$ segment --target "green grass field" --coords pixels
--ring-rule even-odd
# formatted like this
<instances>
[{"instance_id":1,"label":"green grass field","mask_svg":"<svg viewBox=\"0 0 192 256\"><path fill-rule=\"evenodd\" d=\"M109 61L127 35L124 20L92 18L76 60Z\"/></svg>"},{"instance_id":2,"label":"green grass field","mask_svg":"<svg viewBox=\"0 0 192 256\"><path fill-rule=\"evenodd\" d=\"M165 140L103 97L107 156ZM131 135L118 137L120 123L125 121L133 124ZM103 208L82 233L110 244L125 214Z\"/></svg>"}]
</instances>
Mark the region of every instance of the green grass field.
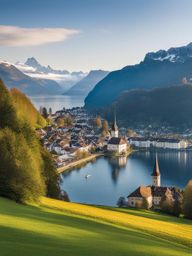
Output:
<instances>
[{"instance_id":1,"label":"green grass field","mask_svg":"<svg viewBox=\"0 0 192 256\"><path fill-rule=\"evenodd\" d=\"M46 198L42 198L41 206L28 206L20 205L8 200L0 198L0 255L3 256L46 256L56 256L67 255L71 256L76 255L80 256L97 255L113 256L130 255L163 256L192 255L192 221L176 218L147 211L126 210L122 209L96 207L63 202Z\"/></svg>"}]
</instances>

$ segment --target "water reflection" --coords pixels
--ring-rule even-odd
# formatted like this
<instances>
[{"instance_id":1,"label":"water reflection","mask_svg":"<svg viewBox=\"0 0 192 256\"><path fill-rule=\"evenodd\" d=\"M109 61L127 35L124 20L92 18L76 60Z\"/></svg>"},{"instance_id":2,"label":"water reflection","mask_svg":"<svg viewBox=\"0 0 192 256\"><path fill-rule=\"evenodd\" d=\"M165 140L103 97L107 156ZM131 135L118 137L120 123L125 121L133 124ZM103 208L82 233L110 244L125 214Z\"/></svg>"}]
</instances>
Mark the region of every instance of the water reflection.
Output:
<instances>
[{"instance_id":1,"label":"water reflection","mask_svg":"<svg viewBox=\"0 0 192 256\"><path fill-rule=\"evenodd\" d=\"M115 205L119 196L126 196L140 185L147 185L151 184L151 176L150 176L153 166L156 152L144 151L136 152L128 157L116 158L108 158L102 157L82 167L70 172L66 172L62 174L61 188L67 191L72 201L92 204ZM158 152L159 164L160 167L162 184L170 186L177 186L181 188L185 187L188 180L192 178L192 152L161 151L163 152ZM85 180L85 175L91 174L89 179Z\"/></svg>"},{"instance_id":2,"label":"water reflection","mask_svg":"<svg viewBox=\"0 0 192 256\"><path fill-rule=\"evenodd\" d=\"M127 157L123 157L124 156L120 157L113 157L108 159L109 164L111 167L111 176L114 183L117 183L118 177L121 170L124 170L127 162Z\"/></svg>"}]
</instances>

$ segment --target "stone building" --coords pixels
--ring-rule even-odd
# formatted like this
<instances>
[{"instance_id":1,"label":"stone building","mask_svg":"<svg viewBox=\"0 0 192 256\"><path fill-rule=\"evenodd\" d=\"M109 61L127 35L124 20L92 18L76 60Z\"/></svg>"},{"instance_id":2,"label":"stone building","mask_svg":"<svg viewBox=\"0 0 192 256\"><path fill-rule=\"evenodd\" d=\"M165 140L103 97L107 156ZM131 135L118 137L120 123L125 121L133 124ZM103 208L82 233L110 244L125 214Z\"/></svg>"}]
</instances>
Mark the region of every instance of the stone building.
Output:
<instances>
[{"instance_id":1,"label":"stone building","mask_svg":"<svg viewBox=\"0 0 192 256\"><path fill-rule=\"evenodd\" d=\"M152 179L152 185L148 186L141 186L139 187L129 195L128 196L128 206L131 207L137 207L141 206L146 200L148 203L149 208L160 209L160 204L163 197L168 197L175 201L178 196L177 188L173 187L161 186L161 178L158 160L157 155L156 157L154 167L152 174L151 173Z\"/></svg>"}]
</instances>

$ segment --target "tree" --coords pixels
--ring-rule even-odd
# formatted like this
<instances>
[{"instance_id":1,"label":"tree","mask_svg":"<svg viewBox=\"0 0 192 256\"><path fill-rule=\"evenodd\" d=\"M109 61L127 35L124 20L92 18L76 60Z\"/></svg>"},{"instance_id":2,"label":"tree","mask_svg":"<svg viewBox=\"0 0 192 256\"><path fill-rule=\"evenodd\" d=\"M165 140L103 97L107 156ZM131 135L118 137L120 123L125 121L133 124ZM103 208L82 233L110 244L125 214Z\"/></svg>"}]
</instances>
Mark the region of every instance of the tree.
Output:
<instances>
[{"instance_id":1,"label":"tree","mask_svg":"<svg viewBox=\"0 0 192 256\"><path fill-rule=\"evenodd\" d=\"M94 125L98 128L101 128L102 124L100 116L97 116L94 123L96 124Z\"/></svg>"},{"instance_id":2,"label":"tree","mask_svg":"<svg viewBox=\"0 0 192 256\"><path fill-rule=\"evenodd\" d=\"M42 110L42 115L46 120L48 116L48 113L46 107L43 107Z\"/></svg>"},{"instance_id":3,"label":"tree","mask_svg":"<svg viewBox=\"0 0 192 256\"><path fill-rule=\"evenodd\" d=\"M142 206L140 206L144 209L147 209L147 211L150 207L149 202L145 196L143 199Z\"/></svg>"},{"instance_id":4,"label":"tree","mask_svg":"<svg viewBox=\"0 0 192 256\"><path fill-rule=\"evenodd\" d=\"M190 180L184 190L183 205L183 212L185 217L191 219L192 219L192 180Z\"/></svg>"},{"instance_id":5,"label":"tree","mask_svg":"<svg viewBox=\"0 0 192 256\"><path fill-rule=\"evenodd\" d=\"M21 120L25 121L26 120L30 123L33 128L36 128L43 127L46 125L46 121L42 116L36 109L33 105L29 98L23 93L18 90L19 89L13 88L10 90L11 97L13 100L14 106L16 110L17 114L17 117Z\"/></svg>"},{"instance_id":6,"label":"tree","mask_svg":"<svg viewBox=\"0 0 192 256\"><path fill-rule=\"evenodd\" d=\"M75 154L76 161L77 160L79 160L87 157L88 155L89 157L89 153L87 151L78 149Z\"/></svg>"},{"instance_id":7,"label":"tree","mask_svg":"<svg viewBox=\"0 0 192 256\"><path fill-rule=\"evenodd\" d=\"M39 112L42 116L42 106L40 106L39 111Z\"/></svg>"},{"instance_id":8,"label":"tree","mask_svg":"<svg viewBox=\"0 0 192 256\"><path fill-rule=\"evenodd\" d=\"M51 117L52 113L52 108L50 106L49 110L49 114Z\"/></svg>"},{"instance_id":9,"label":"tree","mask_svg":"<svg viewBox=\"0 0 192 256\"><path fill-rule=\"evenodd\" d=\"M127 132L127 136L129 137L133 137L137 136L137 134L134 130L130 129L128 129Z\"/></svg>"},{"instance_id":10,"label":"tree","mask_svg":"<svg viewBox=\"0 0 192 256\"><path fill-rule=\"evenodd\" d=\"M118 200L117 202L117 206L121 208L121 207L125 207L127 204L127 203L124 197L121 196Z\"/></svg>"},{"instance_id":11,"label":"tree","mask_svg":"<svg viewBox=\"0 0 192 256\"><path fill-rule=\"evenodd\" d=\"M107 120L104 120L102 126L102 131L106 133L104 134L108 134L109 128Z\"/></svg>"},{"instance_id":12,"label":"tree","mask_svg":"<svg viewBox=\"0 0 192 256\"><path fill-rule=\"evenodd\" d=\"M45 191L45 186L43 178L41 175L41 171L42 161L38 158L38 154L35 154L35 150L29 147L26 139L23 134L12 131L8 128L0 130L0 143L1 147L0 162L1 162L0 169L0 195L11 199L21 203L31 202L38 201L40 196L44 195Z\"/></svg>"},{"instance_id":13,"label":"tree","mask_svg":"<svg viewBox=\"0 0 192 256\"><path fill-rule=\"evenodd\" d=\"M63 127L65 123L65 122L64 118L61 117L57 119L57 126L59 127Z\"/></svg>"},{"instance_id":14,"label":"tree","mask_svg":"<svg viewBox=\"0 0 192 256\"><path fill-rule=\"evenodd\" d=\"M160 203L161 209L162 211L166 213L171 214L173 213L173 207L174 203L173 199L171 195L167 195L163 196Z\"/></svg>"},{"instance_id":15,"label":"tree","mask_svg":"<svg viewBox=\"0 0 192 256\"><path fill-rule=\"evenodd\" d=\"M175 200L173 204L173 214L174 216L179 217L182 212L182 199L181 198L176 200Z\"/></svg>"},{"instance_id":16,"label":"tree","mask_svg":"<svg viewBox=\"0 0 192 256\"><path fill-rule=\"evenodd\" d=\"M11 97L10 93L4 84L2 80L0 80L0 128L10 127L12 129L16 131L19 131L20 127L17 117L16 110L13 104L13 101Z\"/></svg>"},{"instance_id":17,"label":"tree","mask_svg":"<svg viewBox=\"0 0 192 256\"><path fill-rule=\"evenodd\" d=\"M41 152L44 164L43 169L43 174L45 179L46 189L46 195L49 197L58 199L60 196L59 178L58 174L57 174L55 165L51 155L47 150L43 149L42 148L42 152Z\"/></svg>"},{"instance_id":18,"label":"tree","mask_svg":"<svg viewBox=\"0 0 192 256\"><path fill-rule=\"evenodd\" d=\"M67 127L71 127L73 123L73 120L71 116L67 116L64 118L65 124Z\"/></svg>"}]
</instances>

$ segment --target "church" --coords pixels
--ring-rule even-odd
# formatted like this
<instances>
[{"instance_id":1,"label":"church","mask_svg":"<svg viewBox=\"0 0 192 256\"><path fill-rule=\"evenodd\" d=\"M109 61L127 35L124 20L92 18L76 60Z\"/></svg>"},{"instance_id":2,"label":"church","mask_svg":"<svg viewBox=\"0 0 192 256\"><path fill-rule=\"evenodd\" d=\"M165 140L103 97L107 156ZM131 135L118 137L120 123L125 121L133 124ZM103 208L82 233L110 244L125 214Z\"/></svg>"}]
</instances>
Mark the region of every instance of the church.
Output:
<instances>
[{"instance_id":1,"label":"church","mask_svg":"<svg viewBox=\"0 0 192 256\"><path fill-rule=\"evenodd\" d=\"M147 201L150 209L151 208L156 209L160 209L161 207L160 206L161 200L164 196L169 197L174 200L178 197L178 193L175 187L167 187L161 186L161 177L158 160L157 155L156 156L154 167L151 175L152 179L152 185L150 186L141 186L139 187L129 195L128 196L128 206L131 207L136 207L141 206L145 198Z\"/></svg>"},{"instance_id":2,"label":"church","mask_svg":"<svg viewBox=\"0 0 192 256\"><path fill-rule=\"evenodd\" d=\"M108 142L107 147L107 151L112 152L119 154L121 154L126 153L127 149L127 144L126 140L120 137L119 136L119 132L118 127L116 123L116 116L114 119L114 122L112 126L111 133L111 137L109 141Z\"/></svg>"}]
</instances>

